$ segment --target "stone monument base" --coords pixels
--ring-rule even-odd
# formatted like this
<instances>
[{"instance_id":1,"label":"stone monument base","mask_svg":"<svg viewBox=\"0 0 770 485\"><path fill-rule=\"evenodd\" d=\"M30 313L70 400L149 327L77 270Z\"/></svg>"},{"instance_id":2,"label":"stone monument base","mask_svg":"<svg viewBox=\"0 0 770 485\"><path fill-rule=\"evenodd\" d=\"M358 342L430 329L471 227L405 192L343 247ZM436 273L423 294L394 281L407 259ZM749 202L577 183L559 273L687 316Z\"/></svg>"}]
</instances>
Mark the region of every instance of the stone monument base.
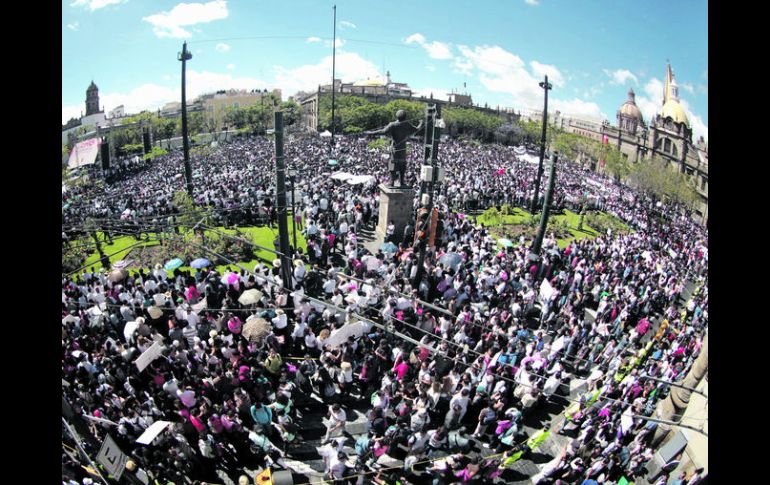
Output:
<instances>
[{"instance_id":1,"label":"stone monument base","mask_svg":"<svg viewBox=\"0 0 770 485\"><path fill-rule=\"evenodd\" d=\"M412 222L413 217L414 189L410 188L389 187L384 184L380 184L379 220L375 232L375 239L378 248L385 240L387 227L391 219L395 226L395 231L393 241L395 245L401 242L406 224Z\"/></svg>"}]
</instances>

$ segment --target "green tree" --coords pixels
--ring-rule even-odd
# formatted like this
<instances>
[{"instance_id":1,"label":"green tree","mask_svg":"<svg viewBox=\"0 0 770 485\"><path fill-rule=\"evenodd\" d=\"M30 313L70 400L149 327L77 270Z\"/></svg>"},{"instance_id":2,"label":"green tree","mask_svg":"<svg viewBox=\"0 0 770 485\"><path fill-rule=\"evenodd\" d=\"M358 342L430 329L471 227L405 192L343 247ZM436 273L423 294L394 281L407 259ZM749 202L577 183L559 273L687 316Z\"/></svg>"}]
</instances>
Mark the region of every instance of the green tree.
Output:
<instances>
[{"instance_id":1,"label":"green tree","mask_svg":"<svg viewBox=\"0 0 770 485\"><path fill-rule=\"evenodd\" d=\"M181 190L175 192L172 199L174 207L179 213L178 221L182 224L192 227L200 221L204 219L204 224L207 224L210 217L210 211L203 207L195 205L192 199L186 191Z\"/></svg>"},{"instance_id":2,"label":"green tree","mask_svg":"<svg viewBox=\"0 0 770 485\"><path fill-rule=\"evenodd\" d=\"M614 177L616 181L619 181L626 178L631 172L631 166L626 158L616 147L607 145L602 145L601 156L605 161L605 170Z\"/></svg>"},{"instance_id":3,"label":"green tree","mask_svg":"<svg viewBox=\"0 0 770 485\"><path fill-rule=\"evenodd\" d=\"M297 102L293 101L286 101L280 104L280 110L284 112L284 124L288 126L292 125L298 121L299 121L301 112L301 106Z\"/></svg>"},{"instance_id":4,"label":"green tree","mask_svg":"<svg viewBox=\"0 0 770 485\"><path fill-rule=\"evenodd\" d=\"M245 110L246 119L248 127L253 134L264 134L270 125L270 120L274 109L266 104L255 104L247 107Z\"/></svg>"},{"instance_id":5,"label":"green tree","mask_svg":"<svg viewBox=\"0 0 770 485\"><path fill-rule=\"evenodd\" d=\"M156 147L152 147L151 151L143 156L144 161L145 160L151 160L160 156L164 155L168 153L168 151L159 147L155 146Z\"/></svg>"},{"instance_id":6,"label":"green tree","mask_svg":"<svg viewBox=\"0 0 770 485\"><path fill-rule=\"evenodd\" d=\"M188 119L188 132L190 136L201 133L203 132L204 122L204 117L203 112L197 111L190 113L189 111L187 115Z\"/></svg>"},{"instance_id":7,"label":"green tree","mask_svg":"<svg viewBox=\"0 0 770 485\"><path fill-rule=\"evenodd\" d=\"M144 149L143 144L139 143L137 144L126 144L122 146L122 151L127 154L136 153L140 152Z\"/></svg>"},{"instance_id":8,"label":"green tree","mask_svg":"<svg viewBox=\"0 0 770 485\"><path fill-rule=\"evenodd\" d=\"M411 120L413 124L417 124L420 120L425 118L425 104L416 101L400 100L400 99L391 101L384 105L384 109L387 122L395 120L395 115L398 110L402 110L405 112L407 120Z\"/></svg>"},{"instance_id":9,"label":"green tree","mask_svg":"<svg viewBox=\"0 0 770 485\"><path fill-rule=\"evenodd\" d=\"M205 132L214 134L219 128L220 124L220 120L216 117L211 117L205 116L202 125Z\"/></svg>"},{"instance_id":10,"label":"green tree","mask_svg":"<svg viewBox=\"0 0 770 485\"><path fill-rule=\"evenodd\" d=\"M442 115L445 121L447 127L447 131L453 136L463 135L472 138L487 142L494 141L497 130L504 124L504 120L499 116L488 114L472 108L457 108L449 107L444 110Z\"/></svg>"},{"instance_id":11,"label":"green tree","mask_svg":"<svg viewBox=\"0 0 770 485\"><path fill-rule=\"evenodd\" d=\"M656 155L653 160L635 164L629 178L630 183L641 191L657 200L666 198L685 205L691 208L697 203L700 198L694 185L692 178L680 172L677 167Z\"/></svg>"},{"instance_id":12,"label":"green tree","mask_svg":"<svg viewBox=\"0 0 770 485\"><path fill-rule=\"evenodd\" d=\"M245 127L248 121L245 109L243 108L228 107L226 110L224 119L229 128L241 129Z\"/></svg>"}]
</instances>

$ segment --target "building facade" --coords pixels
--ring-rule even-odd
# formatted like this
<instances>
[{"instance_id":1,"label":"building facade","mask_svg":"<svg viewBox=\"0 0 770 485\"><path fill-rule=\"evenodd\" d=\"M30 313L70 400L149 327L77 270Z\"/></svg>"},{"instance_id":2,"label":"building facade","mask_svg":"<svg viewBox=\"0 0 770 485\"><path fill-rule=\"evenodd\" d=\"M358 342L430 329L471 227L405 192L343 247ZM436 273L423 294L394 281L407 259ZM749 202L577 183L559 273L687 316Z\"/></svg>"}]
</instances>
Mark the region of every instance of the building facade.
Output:
<instances>
[{"instance_id":1,"label":"building facade","mask_svg":"<svg viewBox=\"0 0 770 485\"><path fill-rule=\"evenodd\" d=\"M656 158L663 159L673 168L692 178L701 201L696 204L695 211L699 219L705 223L708 219L708 146L702 137L694 142L691 124L679 99L678 87L670 64L667 65L662 108L647 125L635 103L635 95L632 89L628 92L628 100L617 110L617 126L603 125L601 132L604 142L617 147L628 160L635 163Z\"/></svg>"},{"instance_id":2,"label":"building facade","mask_svg":"<svg viewBox=\"0 0 770 485\"><path fill-rule=\"evenodd\" d=\"M93 80L87 89L86 96L86 116L92 115L98 113L103 113L103 110L99 110L99 100L98 89Z\"/></svg>"},{"instance_id":3,"label":"building facade","mask_svg":"<svg viewBox=\"0 0 770 485\"><path fill-rule=\"evenodd\" d=\"M471 96L467 94L448 93L449 100L444 100L431 97L415 96L413 90L405 83L392 82L389 70L384 79L369 79L352 83L344 83L339 79L334 79L334 91L339 95L348 95L362 97L368 101L379 104L386 104L391 101L399 99L427 103L432 103L443 106L473 108L489 114L505 115L509 120L519 119L519 115L512 110L485 108L473 106ZM300 126L313 134L318 131L320 116L320 98L327 96L331 97L332 84L318 86L317 92L307 93L296 93L295 98L301 107Z\"/></svg>"},{"instance_id":4,"label":"building facade","mask_svg":"<svg viewBox=\"0 0 770 485\"><path fill-rule=\"evenodd\" d=\"M265 102L270 99L267 90L251 90L253 91L231 89L226 91L224 90L214 93L201 96L195 101L200 103L205 116L210 119L214 119L222 122L229 108L243 108ZM274 109L281 103L281 89L272 89L271 94L276 103L271 102Z\"/></svg>"},{"instance_id":5,"label":"building facade","mask_svg":"<svg viewBox=\"0 0 770 485\"><path fill-rule=\"evenodd\" d=\"M104 111L99 109L99 101L98 88L92 80L86 92L86 114L78 119L74 118L70 119L66 124L62 126L62 144L74 143L78 135L84 132L89 132L94 131L97 126L101 126L105 124L106 118Z\"/></svg>"}]
</instances>

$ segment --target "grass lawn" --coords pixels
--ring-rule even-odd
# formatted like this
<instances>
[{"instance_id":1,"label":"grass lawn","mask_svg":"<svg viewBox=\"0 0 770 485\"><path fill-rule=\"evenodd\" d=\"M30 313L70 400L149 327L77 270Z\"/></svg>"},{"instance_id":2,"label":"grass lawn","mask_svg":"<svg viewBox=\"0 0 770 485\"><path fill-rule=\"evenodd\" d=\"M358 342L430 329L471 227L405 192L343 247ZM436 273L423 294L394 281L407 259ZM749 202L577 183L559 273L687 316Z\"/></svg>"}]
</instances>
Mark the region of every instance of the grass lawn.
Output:
<instances>
[{"instance_id":1,"label":"grass lawn","mask_svg":"<svg viewBox=\"0 0 770 485\"><path fill-rule=\"evenodd\" d=\"M113 263L126 257L132 248L156 246L160 243L155 240L132 246L138 242L133 236L122 236L113 238L113 244L102 243L103 252L109 255L109 261ZM238 227L240 231L248 234L254 243L265 248L274 248L273 242L278 236L277 225L272 229L266 226L260 227ZM249 269L253 268L257 263L261 261L260 256L271 263L276 257L275 253L254 247L255 252L258 258L247 261L238 261L238 263ZM84 264L89 268L93 267L97 271L102 268L99 253L95 250L86 260ZM297 246L307 251L306 240L297 227ZM293 222L289 216L288 226L289 230L289 244L293 244ZM226 234L234 234L235 230L217 226L217 231ZM221 273L229 268L236 269L233 265L221 265L216 267L217 271ZM200 250L200 256L212 261L212 256ZM195 272L195 270L188 266L183 266L179 269ZM97 233L100 240L103 240L103 233ZM207 234L215 235L214 231L207 231ZM191 233L187 232L184 237L191 237ZM130 273L137 272L133 268Z\"/></svg>"},{"instance_id":2,"label":"grass lawn","mask_svg":"<svg viewBox=\"0 0 770 485\"><path fill-rule=\"evenodd\" d=\"M584 222L582 231L577 229L579 222L579 214L565 209L565 214L553 215L549 215L549 229L554 224L558 224L566 221L571 237L557 239L557 244L559 248L564 249L574 239L578 240L586 238L594 238L600 235L601 233ZM490 228L497 228L497 232L503 235L500 237L505 237L505 227L499 226L512 225L527 224L531 217L530 213L520 208L513 208L513 214L502 216L498 219L492 219L482 214L477 217L477 223L482 224ZM600 219L617 224L629 231L632 230L621 221L615 217L603 212L595 213ZM540 213L537 214L539 224ZM513 241L514 245L518 245L517 241Z\"/></svg>"},{"instance_id":3,"label":"grass lawn","mask_svg":"<svg viewBox=\"0 0 770 485\"><path fill-rule=\"evenodd\" d=\"M508 225L523 224L531 217L530 213L518 207L513 209L513 214L503 216L501 215L502 224ZM487 218L483 213L477 217L477 222L481 224L482 222L486 227L498 225L500 224L500 220L495 220Z\"/></svg>"}]
</instances>

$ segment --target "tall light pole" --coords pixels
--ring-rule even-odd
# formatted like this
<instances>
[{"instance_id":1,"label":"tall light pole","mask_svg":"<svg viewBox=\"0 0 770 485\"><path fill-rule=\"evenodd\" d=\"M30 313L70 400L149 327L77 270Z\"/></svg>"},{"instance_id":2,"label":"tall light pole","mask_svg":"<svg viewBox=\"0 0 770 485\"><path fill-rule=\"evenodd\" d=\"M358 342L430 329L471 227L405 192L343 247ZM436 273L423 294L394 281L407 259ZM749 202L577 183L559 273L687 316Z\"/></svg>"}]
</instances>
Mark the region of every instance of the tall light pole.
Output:
<instances>
[{"instance_id":1,"label":"tall light pole","mask_svg":"<svg viewBox=\"0 0 770 485\"><path fill-rule=\"evenodd\" d=\"M284 281L284 287L291 291L295 290L291 284L292 270L292 259L289 253L289 244L286 208L285 167L283 151L283 113L275 110L274 117L275 143L276 177L276 209L278 218L280 258L281 264L281 274Z\"/></svg>"},{"instance_id":2,"label":"tall light pole","mask_svg":"<svg viewBox=\"0 0 770 485\"><path fill-rule=\"evenodd\" d=\"M425 166L429 166L429 178L421 183L421 187L428 186L428 194L423 194L425 190L420 190L420 203L423 203L424 196L428 195L427 208L426 214L427 218L421 226L419 214L415 223L415 231L423 233L423 238L418 243L419 253L418 257L417 270L413 284L418 287L424 273L424 259L429 246L432 233L436 230L432 225L434 192L436 183L440 182L438 160L438 146L440 138L440 129L436 124L437 116L440 116L440 105L431 104L426 107L426 123L424 143L424 154Z\"/></svg>"},{"instance_id":3,"label":"tall light pole","mask_svg":"<svg viewBox=\"0 0 770 485\"><path fill-rule=\"evenodd\" d=\"M289 179L291 184L292 202L292 217L293 239L293 249L296 253L297 249L296 224L296 217L295 194L295 178L297 174L296 169L292 166L288 171Z\"/></svg>"},{"instance_id":4,"label":"tall light pole","mask_svg":"<svg viewBox=\"0 0 770 485\"><path fill-rule=\"evenodd\" d=\"M335 91L336 93L335 84L336 58L336 4L333 7L333 61L332 84L331 86L332 90L332 105L331 128L331 136L329 148L329 157L331 160L332 154L332 150L334 145L335 123Z\"/></svg>"},{"instance_id":5,"label":"tall light pole","mask_svg":"<svg viewBox=\"0 0 770 485\"><path fill-rule=\"evenodd\" d=\"M186 50L186 41L183 44L183 50L178 56L178 60L182 62L181 91L182 128L185 177L188 194L192 199L193 195L192 174L189 156L189 148L188 133L187 118L186 95L186 61L192 59L192 54Z\"/></svg>"},{"instance_id":6,"label":"tall light pole","mask_svg":"<svg viewBox=\"0 0 770 485\"><path fill-rule=\"evenodd\" d=\"M547 116L548 96L548 91L552 88L552 84L548 82L548 77L546 74L544 82L540 82L539 86L544 89L545 93L544 98L544 107L542 119L542 124L541 147L540 151L538 169L535 182L534 193L530 209L530 211L533 215L537 209L539 196L540 184L543 172L543 162L545 151L546 136L548 115Z\"/></svg>"},{"instance_id":7,"label":"tall light pole","mask_svg":"<svg viewBox=\"0 0 770 485\"><path fill-rule=\"evenodd\" d=\"M549 184L545 196L544 204L539 228L537 236L532 248L532 253L539 258L540 253L545 232L546 232L549 212L555 182L556 170L557 152L552 152L550 159L550 167Z\"/></svg>"}]
</instances>

